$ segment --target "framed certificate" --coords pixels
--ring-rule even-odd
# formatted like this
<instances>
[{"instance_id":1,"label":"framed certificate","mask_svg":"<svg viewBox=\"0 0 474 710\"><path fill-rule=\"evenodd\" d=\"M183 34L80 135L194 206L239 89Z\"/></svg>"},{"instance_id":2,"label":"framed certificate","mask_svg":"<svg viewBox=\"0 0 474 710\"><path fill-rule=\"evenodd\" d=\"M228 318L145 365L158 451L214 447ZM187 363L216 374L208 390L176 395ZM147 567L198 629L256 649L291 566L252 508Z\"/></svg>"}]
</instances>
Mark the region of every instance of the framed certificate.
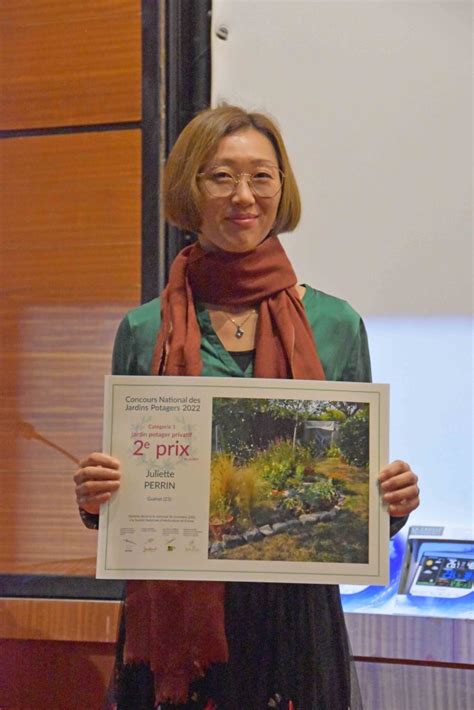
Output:
<instances>
[{"instance_id":1,"label":"framed certificate","mask_svg":"<svg viewBox=\"0 0 474 710\"><path fill-rule=\"evenodd\" d=\"M98 545L97 577L119 579L178 579L265 582L384 584L388 582L389 515L380 500L377 479L379 471L388 461L388 385L317 381L222 378L108 376L105 385L104 451L121 460L122 480L120 490L101 508Z\"/></svg>"}]
</instances>

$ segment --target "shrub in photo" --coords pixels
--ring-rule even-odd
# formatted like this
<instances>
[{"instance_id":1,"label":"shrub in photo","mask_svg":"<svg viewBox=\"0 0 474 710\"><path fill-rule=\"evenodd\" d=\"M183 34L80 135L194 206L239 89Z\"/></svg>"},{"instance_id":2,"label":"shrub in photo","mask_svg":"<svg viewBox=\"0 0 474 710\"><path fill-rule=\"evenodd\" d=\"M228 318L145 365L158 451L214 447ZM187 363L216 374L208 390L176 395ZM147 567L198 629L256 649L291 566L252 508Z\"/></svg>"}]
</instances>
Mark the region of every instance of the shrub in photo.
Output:
<instances>
[{"instance_id":1,"label":"shrub in photo","mask_svg":"<svg viewBox=\"0 0 474 710\"><path fill-rule=\"evenodd\" d=\"M341 425L338 442L340 450L346 461L351 464L360 468L364 468L368 466L369 460L369 425L368 414L365 412L359 412L353 417L349 418Z\"/></svg>"}]
</instances>

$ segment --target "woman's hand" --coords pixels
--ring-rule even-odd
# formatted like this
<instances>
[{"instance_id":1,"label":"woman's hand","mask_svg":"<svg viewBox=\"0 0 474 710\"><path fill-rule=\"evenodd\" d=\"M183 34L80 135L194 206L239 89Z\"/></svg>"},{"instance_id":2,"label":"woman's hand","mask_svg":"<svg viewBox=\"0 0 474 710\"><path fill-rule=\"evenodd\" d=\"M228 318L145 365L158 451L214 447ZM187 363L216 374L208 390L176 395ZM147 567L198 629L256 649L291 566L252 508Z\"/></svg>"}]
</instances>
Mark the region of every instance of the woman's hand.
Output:
<instances>
[{"instance_id":1,"label":"woman's hand","mask_svg":"<svg viewBox=\"0 0 474 710\"><path fill-rule=\"evenodd\" d=\"M397 460L384 467L379 475L379 482L383 500L387 504L390 515L396 517L406 516L418 507L420 502L419 497L418 478L407 463Z\"/></svg>"},{"instance_id":2,"label":"woman's hand","mask_svg":"<svg viewBox=\"0 0 474 710\"><path fill-rule=\"evenodd\" d=\"M79 507L91 514L98 514L100 509L100 505L104 503L110 499L112 494L119 488L121 475L120 470L120 463L117 459L101 453L93 453L79 463L79 468L74 475L76 497Z\"/></svg>"}]
</instances>

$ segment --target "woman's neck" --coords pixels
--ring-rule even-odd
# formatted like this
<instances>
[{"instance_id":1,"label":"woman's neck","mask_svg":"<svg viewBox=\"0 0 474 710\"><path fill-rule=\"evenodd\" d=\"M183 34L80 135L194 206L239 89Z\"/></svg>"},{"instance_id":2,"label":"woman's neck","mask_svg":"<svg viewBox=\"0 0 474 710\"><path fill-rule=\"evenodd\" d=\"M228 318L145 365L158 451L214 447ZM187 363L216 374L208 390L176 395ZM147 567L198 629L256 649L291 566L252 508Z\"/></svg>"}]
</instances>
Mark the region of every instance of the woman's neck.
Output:
<instances>
[{"instance_id":1,"label":"woman's neck","mask_svg":"<svg viewBox=\"0 0 474 710\"><path fill-rule=\"evenodd\" d=\"M204 302L204 306L208 312L212 326L223 346L227 351L237 352L253 350L255 346L255 337L258 319L258 304L248 307L237 307L229 305L218 305ZM305 287L297 284L296 288L299 298L302 299L305 292Z\"/></svg>"},{"instance_id":2,"label":"woman's neck","mask_svg":"<svg viewBox=\"0 0 474 710\"><path fill-rule=\"evenodd\" d=\"M226 350L236 352L253 350L255 346L255 337L258 318L258 307L253 307L241 308L218 306L211 304L204 304L208 311L212 326L223 346Z\"/></svg>"}]
</instances>

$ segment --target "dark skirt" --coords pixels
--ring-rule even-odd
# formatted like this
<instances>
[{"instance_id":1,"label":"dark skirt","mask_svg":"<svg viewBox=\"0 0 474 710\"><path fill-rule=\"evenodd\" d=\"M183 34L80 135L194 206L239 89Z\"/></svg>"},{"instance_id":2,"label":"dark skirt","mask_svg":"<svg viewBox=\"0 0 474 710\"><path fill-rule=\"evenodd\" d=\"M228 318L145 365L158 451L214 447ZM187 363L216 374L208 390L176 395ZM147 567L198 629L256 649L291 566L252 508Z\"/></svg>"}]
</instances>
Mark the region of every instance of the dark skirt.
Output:
<instances>
[{"instance_id":1,"label":"dark skirt","mask_svg":"<svg viewBox=\"0 0 474 710\"><path fill-rule=\"evenodd\" d=\"M361 702L355 674L351 670L351 659L338 587L321 585L227 583L226 588L226 630L229 647L229 663L212 665L204 677L191 685L189 702L178 706L167 703L159 705L160 710L263 710L268 708L306 710L361 710ZM153 710L155 706L152 674L145 664L123 665L124 625L123 618L118 648L113 698L109 706L122 710Z\"/></svg>"}]
</instances>

